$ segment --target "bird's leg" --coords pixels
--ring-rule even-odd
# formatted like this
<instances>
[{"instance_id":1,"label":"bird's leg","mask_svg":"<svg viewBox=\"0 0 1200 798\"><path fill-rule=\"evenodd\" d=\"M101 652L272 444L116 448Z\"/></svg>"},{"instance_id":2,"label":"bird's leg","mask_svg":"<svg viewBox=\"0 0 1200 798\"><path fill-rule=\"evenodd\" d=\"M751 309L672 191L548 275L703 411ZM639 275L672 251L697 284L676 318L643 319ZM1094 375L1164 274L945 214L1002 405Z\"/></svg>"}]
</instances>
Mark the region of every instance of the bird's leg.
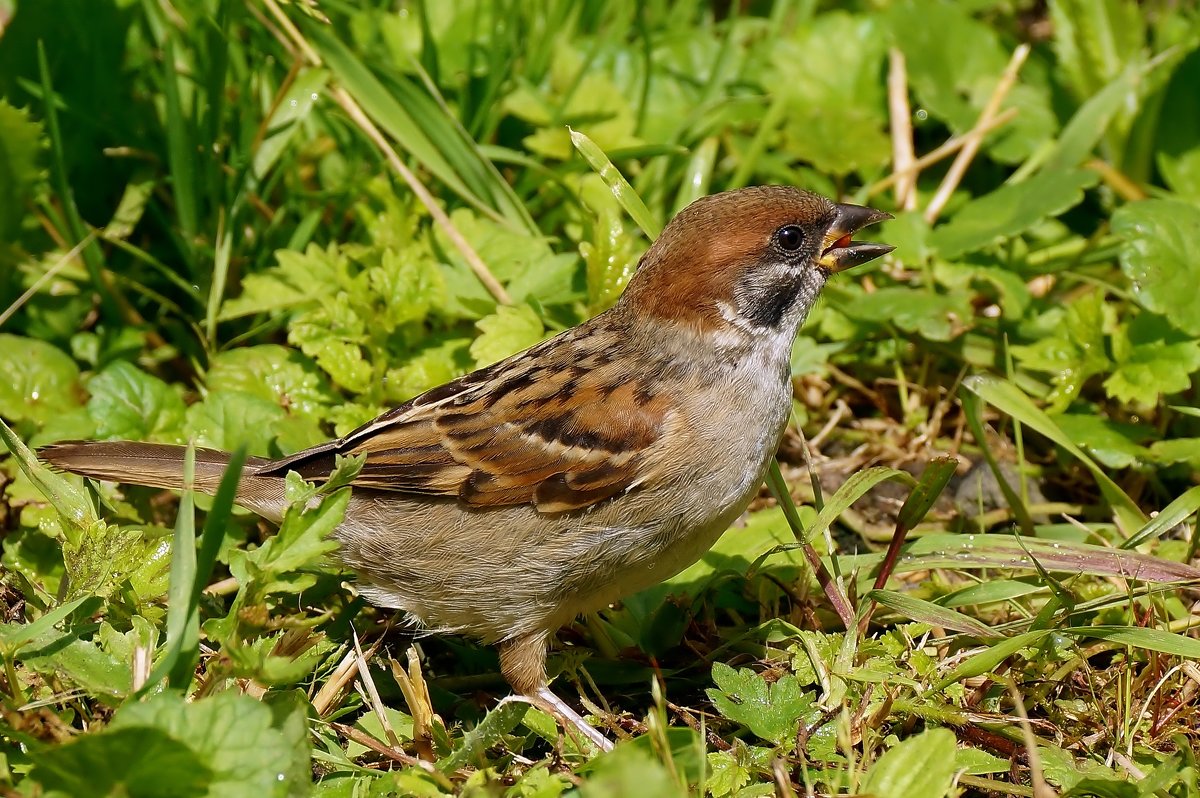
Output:
<instances>
[{"instance_id":1,"label":"bird's leg","mask_svg":"<svg viewBox=\"0 0 1200 798\"><path fill-rule=\"evenodd\" d=\"M613 744L548 688L545 671L545 662L548 643L547 634L538 634L513 639L502 643L499 648L501 671L514 690L532 704L556 717L568 732L573 727L603 752L612 750Z\"/></svg>"}]
</instances>

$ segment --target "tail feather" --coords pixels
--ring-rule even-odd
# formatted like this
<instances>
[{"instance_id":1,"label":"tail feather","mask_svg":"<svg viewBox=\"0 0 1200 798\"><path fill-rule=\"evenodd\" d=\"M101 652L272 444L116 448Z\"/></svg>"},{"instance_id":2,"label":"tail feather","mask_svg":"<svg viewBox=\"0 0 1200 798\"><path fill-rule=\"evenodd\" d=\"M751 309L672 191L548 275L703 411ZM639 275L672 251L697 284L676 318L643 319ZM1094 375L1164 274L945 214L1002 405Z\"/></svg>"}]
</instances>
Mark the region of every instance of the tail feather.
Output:
<instances>
[{"instance_id":1,"label":"tail feather","mask_svg":"<svg viewBox=\"0 0 1200 798\"><path fill-rule=\"evenodd\" d=\"M95 479L169 489L182 489L184 482L184 465L186 446L120 441L67 441L47 446L39 450L38 456L56 468ZM284 502L284 480L279 477L256 476L256 471L271 463L267 458L248 457L244 468L237 494L238 503L269 517L280 515ZM195 462L193 487L198 491L210 494L215 493L230 461L230 453L198 447L195 451Z\"/></svg>"}]
</instances>

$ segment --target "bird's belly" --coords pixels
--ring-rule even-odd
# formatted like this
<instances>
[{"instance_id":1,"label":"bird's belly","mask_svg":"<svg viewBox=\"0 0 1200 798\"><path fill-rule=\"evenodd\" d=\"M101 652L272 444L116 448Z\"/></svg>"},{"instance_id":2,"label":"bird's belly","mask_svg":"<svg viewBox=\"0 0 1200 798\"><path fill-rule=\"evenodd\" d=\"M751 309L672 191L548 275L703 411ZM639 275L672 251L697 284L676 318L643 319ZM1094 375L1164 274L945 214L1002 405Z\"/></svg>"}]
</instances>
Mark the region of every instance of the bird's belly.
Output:
<instances>
[{"instance_id":1,"label":"bird's belly","mask_svg":"<svg viewBox=\"0 0 1200 798\"><path fill-rule=\"evenodd\" d=\"M592 611L672 576L702 557L756 495L787 420L790 396L742 414L739 428L730 429L728 415L705 431L713 457L657 486L635 490L577 514L543 515L529 504L474 512L453 501L410 501L394 494L356 492L342 526L336 531L344 560L360 574L360 591L375 604L404 609L429 629L464 632L490 642L534 631L552 631L582 612Z\"/></svg>"}]
</instances>

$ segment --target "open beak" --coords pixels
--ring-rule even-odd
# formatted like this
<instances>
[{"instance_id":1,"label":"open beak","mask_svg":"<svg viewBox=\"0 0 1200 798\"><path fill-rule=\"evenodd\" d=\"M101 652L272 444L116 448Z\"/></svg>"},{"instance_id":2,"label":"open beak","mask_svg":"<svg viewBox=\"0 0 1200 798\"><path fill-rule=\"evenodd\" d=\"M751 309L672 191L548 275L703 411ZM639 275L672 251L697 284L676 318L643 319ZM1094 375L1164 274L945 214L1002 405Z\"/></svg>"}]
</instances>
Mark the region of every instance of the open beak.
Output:
<instances>
[{"instance_id":1,"label":"open beak","mask_svg":"<svg viewBox=\"0 0 1200 798\"><path fill-rule=\"evenodd\" d=\"M891 252L895 248L888 245L853 241L852 236L864 227L893 218L891 214L867 207L850 204L836 204L837 216L826 235L818 262L832 272L836 273L861 265Z\"/></svg>"}]
</instances>

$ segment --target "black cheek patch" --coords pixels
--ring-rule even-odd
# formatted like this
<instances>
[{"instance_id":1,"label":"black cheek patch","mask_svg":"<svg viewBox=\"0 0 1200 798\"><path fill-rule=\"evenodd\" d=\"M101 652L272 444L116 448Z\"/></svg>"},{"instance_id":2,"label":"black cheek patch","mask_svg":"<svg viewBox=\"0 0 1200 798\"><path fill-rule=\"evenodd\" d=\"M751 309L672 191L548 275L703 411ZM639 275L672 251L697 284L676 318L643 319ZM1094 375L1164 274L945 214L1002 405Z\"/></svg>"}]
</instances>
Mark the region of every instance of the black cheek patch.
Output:
<instances>
[{"instance_id":1,"label":"black cheek patch","mask_svg":"<svg viewBox=\"0 0 1200 798\"><path fill-rule=\"evenodd\" d=\"M797 279L752 286L742 293L742 298L738 305L738 313L753 325L761 327L778 328L783 318L794 305L800 294L802 283L801 279Z\"/></svg>"}]
</instances>

